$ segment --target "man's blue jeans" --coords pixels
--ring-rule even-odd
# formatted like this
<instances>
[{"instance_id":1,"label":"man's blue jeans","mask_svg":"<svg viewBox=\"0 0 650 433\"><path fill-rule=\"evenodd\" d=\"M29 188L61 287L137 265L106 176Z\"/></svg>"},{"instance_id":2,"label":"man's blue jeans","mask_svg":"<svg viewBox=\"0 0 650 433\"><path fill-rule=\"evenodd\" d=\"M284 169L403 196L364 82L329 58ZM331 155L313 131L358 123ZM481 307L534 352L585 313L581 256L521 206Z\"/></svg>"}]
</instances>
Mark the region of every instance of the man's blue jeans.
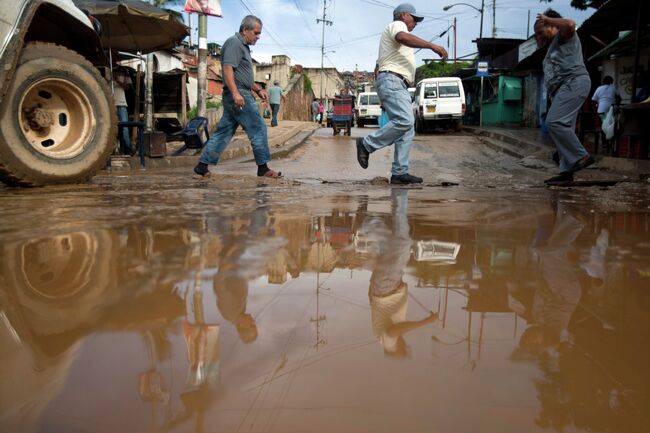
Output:
<instances>
[{"instance_id":1,"label":"man's blue jeans","mask_svg":"<svg viewBox=\"0 0 650 433\"><path fill-rule=\"evenodd\" d=\"M278 111L279 113L280 104L275 104L271 103L270 106L271 106L272 114L271 126L277 126L278 124L277 117Z\"/></svg>"},{"instance_id":2,"label":"man's blue jeans","mask_svg":"<svg viewBox=\"0 0 650 433\"><path fill-rule=\"evenodd\" d=\"M224 109L222 117L218 124L216 131L207 142L200 158L200 162L212 165L217 164L222 153L228 146L238 126L242 126L250 141L254 156L257 165L262 165L268 162L271 158L268 146L267 130L263 119L257 107L255 100L250 91L239 89L241 94L245 101L244 105L241 109L235 105L232 95L229 91L224 91L222 100Z\"/></svg>"},{"instance_id":3,"label":"man's blue jeans","mask_svg":"<svg viewBox=\"0 0 650 433\"><path fill-rule=\"evenodd\" d=\"M134 150L130 140L129 133L129 128L125 127L120 127L118 133L120 145L120 153L127 155L130 155L134 153ZM126 106L120 106L122 105L116 107L118 120L120 122L128 121L128 110Z\"/></svg>"},{"instance_id":4,"label":"man's blue jeans","mask_svg":"<svg viewBox=\"0 0 650 433\"><path fill-rule=\"evenodd\" d=\"M411 98L405 83L395 75L384 73L379 73L376 83L378 96L389 118L389 122L383 127L364 138L363 143L370 153L390 145L394 144L394 159L391 171L393 175L408 174L410 149L414 135L414 118L411 106Z\"/></svg>"}]
</instances>

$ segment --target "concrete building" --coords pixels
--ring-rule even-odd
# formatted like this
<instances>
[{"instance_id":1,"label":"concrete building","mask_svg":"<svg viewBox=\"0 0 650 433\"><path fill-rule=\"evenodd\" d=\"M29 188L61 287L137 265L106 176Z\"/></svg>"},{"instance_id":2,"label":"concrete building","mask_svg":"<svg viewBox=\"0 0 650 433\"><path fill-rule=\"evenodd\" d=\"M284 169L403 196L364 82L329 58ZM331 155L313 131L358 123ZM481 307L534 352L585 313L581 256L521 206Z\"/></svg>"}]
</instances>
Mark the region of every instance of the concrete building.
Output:
<instances>
[{"instance_id":1,"label":"concrete building","mask_svg":"<svg viewBox=\"0 0 650 433\"><path fill-rule=\"evenodd\" d=\"M267 89L271 86L276 79L280 82L280 87L285 88L289 83L291 75L291 59L285 55L273 55L271 63L259 63L255 65L255 81L261 83L265 83Z\"/></svg>"},{"instance_id":2,"label":"concrete building","mask_svg":"<svg viewBox=\"0 0 650 433\"><path fill-rule=\"evenodd\" d=\"M311 81L313 90L316 98L333 98L334 95L339 93L340 89L345 86L345 81L341 73L335 68L324 68L321 74L321 68L308 68L304 67L303 71ZM322 78L322 95L321 92L321 76Z\"/></svg>"}]
</instances>

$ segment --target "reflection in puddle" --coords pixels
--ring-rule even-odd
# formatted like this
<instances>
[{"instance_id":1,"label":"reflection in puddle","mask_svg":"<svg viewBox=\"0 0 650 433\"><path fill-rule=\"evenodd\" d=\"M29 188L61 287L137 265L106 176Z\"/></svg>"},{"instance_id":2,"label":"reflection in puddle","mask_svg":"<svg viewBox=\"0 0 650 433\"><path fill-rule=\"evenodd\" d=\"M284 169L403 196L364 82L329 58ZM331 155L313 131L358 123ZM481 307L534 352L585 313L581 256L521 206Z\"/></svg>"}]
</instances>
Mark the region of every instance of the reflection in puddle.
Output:
<instances>
[{"instance_id":1,"label":"reflection in puddle","mask_svg":"<svg viewBox=\"0 0 650 433\"><path fill-rule=\"evenodd\" d=\"M650 350L650 241L647 214L583 212L579 206L560 201L547 205L437 201L423 204L416 191L395 188L380 199L362 196L300 215L274 202L265 191L253 193L253 209L232 207L170 226L131 225L0 242L0 363L3 373L0 424L1 431L294 431L431 431L432 421L443 431L474 431L479 422L485 431L518 432L548 429L558 431L638 432L650 429L650 374L647 367Z\"/></svg>"}]
</instances>

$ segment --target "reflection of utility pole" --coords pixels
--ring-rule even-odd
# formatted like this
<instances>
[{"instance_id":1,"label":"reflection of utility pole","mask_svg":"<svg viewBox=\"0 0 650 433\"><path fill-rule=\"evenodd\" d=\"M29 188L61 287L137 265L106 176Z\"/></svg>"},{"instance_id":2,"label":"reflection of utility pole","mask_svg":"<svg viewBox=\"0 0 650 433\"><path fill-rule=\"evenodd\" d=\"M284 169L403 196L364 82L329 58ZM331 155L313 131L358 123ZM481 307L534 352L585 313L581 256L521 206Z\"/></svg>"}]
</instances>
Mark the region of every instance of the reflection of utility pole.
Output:
<instances>
[{"instance_id":1,"label":"reflection of utility pole","mask_svg":"<svg viewBox=\"0 0 650 433\"><path fill-rule=\"evenodd\" d=\"M323 0L323 14L322 19L316 19L317 23L322 22L322 32L321 55L321 59L320 82L320 91L319 98L323 99L323 87L324 57L325 52L324 47L324 40L325 26L330 24L330 26L334 23L326 19L327 0Z\"/></svg>"},{"instance_id":2,"label":"reflection of utility pole","mask_svg":"<svg viewBox=\"0 0 650 433\"><path fill-rule=\"evenodd\" d=\"M320 220L318 224L321 236L318 240L317 247L317 263L316 286L316 317L310 319L310 323L311 322L316 324L316 342L314 347L318 350L320 346L326 345L325 339L321 337L320 330L321 321L326 321L326 315L320 315L319 304L320 278L321 256L320 258L321 248L321 244L324 243L323 235L324 231L324 225Z\"/></svg>"}]
</instances>

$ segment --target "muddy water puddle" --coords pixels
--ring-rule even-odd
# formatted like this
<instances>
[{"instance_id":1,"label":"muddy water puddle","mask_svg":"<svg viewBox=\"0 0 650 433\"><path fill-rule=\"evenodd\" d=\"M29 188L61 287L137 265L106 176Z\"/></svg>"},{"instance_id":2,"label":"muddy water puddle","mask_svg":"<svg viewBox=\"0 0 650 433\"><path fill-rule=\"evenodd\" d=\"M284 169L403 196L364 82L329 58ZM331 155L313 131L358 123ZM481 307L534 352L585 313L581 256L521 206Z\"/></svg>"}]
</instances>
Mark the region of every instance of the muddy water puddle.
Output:
<instances>
[{"instance_id":1,"label":"muddy water puddle","mask_svg":"<svg viewBox=\"0 0 650 433\"><path fill-rule=\"evenodd\" d=\"M208 188L194 183L161 192L112 183L79 190L55 189L3 195L0 257L0 364L1 368L0 431L7 432L501 432L641 432L650 430L650 223L648 213L635 206L603 209L572 194L538 192L508 196L379 187L338 194L332 189L240 184L240 189Z\"/></svg>"}]
</instances>

